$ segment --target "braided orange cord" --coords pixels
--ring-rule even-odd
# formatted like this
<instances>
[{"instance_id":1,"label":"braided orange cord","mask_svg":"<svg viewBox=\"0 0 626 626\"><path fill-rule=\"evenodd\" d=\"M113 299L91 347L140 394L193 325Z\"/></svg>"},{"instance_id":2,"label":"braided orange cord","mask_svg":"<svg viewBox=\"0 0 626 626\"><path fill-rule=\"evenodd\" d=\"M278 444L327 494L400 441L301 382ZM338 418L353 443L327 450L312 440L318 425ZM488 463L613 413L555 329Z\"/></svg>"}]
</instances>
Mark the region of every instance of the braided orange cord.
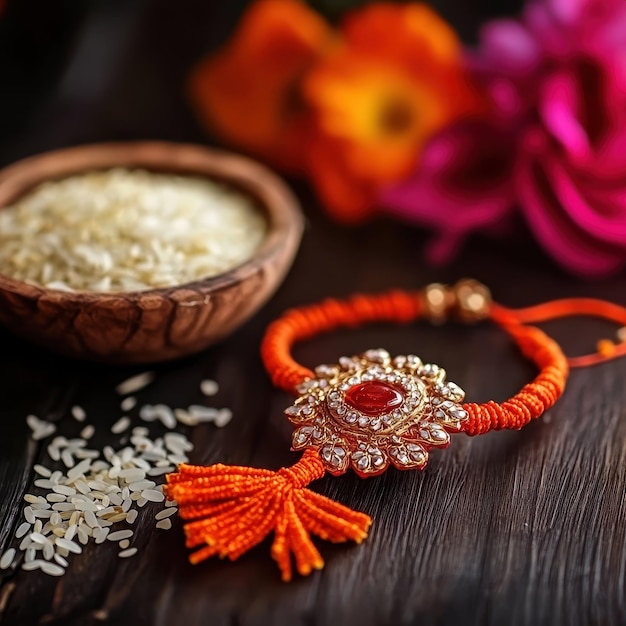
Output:
<instances>
[{"instance_id":1,"label":"braided orange cord","mask_svg":"<svg viewBox=\"0 0 626 626\"><path fill-rule=\"evenodd\" d=\"M377 295L356 295L345 301L329 299L320 303L289 310L268 327L261 346L261 354L267 371L275 385L293 394L296 386L305 380L314 376L312 371L296 362L291 355L291 348L295 343L339 327L354 327L370 322L408 323L416 319L420 313L422 306L420 294L400 291L394 291Z\"/></svg>"},{"instance_id":2,"label":"braided orange cord","mask_svg":"<svg viewBox=\"0 0 626 626\"><path fill-rule=\"evenodd\" d=\"M411 322L419 317L422 311L422 292L409 293L396 291L385 294L369 296L358 295L344 301L328 300L321 303L290 310L269 326L261 347L261 353L267 370L274 384L290 392L301 382L314 376L313 372L296 362L291 355L291 347L296 342L339 327L350 327L373 321L384 321L400 323ZM555 403L563 391L569 370L567 362L558 345L538 328L519 324L514 311L492 304L489 313L490 317L512 336L526 357L534 361L541 371L535 379L511 399L501 404L491 401L485 404L468 403L463 406L471 416L464 423L464 431L473 435L504 428L518 429L539 416Z\"/></svg>"},{"instance_id":3,"label":"braided orange cord","mask_svg":"<svg viewBox=\"0 0 626 626\"><path fill-rule=\"evenodd\" d=\"M463 430L469 435L483 434L491 430L510 429L519 429L540 416L556 402L563 393L569 372L568 362L558 344L537 327L525 326L513 319L510 311L494 304L491 308L490 315L491 319L502 327L514 340L523 354L538 366L540 373L532 382L526 385L514 396L501 404L491 400L484 404L466 403L462 406L469 414L469 419L464 422Z\"/></svg>"},{"instance_id":4,"label":"braided orange cord","mask_svg":"<svg viewBox=\"0 0 626 626\"><path fill-rule=\"evenodd\" d=\"M601 300L589 298L571 298L547 302L521 309L508 310L503 307L497 307L499 315L504 319L510 319L523 324L536 323L564 317L585 316L602 318L616 323L623 327L626 326L626 308L617 304ZM597 353L574 357L569 357L568 362L571 368L593 365L626 355L626 341L616 345L611 340L600 340Z\"/></svg>"}]
</instances>

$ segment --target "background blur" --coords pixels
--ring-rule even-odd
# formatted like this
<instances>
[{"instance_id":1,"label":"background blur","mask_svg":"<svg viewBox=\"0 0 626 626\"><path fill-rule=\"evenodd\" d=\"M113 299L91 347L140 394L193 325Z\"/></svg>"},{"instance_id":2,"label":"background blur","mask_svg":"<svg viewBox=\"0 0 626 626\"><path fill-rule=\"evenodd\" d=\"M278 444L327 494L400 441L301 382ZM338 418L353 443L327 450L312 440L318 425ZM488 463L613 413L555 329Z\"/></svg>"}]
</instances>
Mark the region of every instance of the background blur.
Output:
<instances>
[{"instance_id":1,"label":"background blur","mask_svg":"<svg viewBox=\"0 0 626 626\"><path fill-rule=\"evenodd\" d=\"M6 0L0 22L0 164L4 165L23 156L63 146L107 140L154 139L215 143L197 124L184 97L183 82L188 70L201 56L226 42L248 2L240 0L53 0ZM439 0L431 3L460 34L465 42L472 43L482 22L491 17L516 13L523 4L520 0ZM334 20L347 8L366 4L361 0L314 0L310 4Z\"/></svg>"}]
</instances>

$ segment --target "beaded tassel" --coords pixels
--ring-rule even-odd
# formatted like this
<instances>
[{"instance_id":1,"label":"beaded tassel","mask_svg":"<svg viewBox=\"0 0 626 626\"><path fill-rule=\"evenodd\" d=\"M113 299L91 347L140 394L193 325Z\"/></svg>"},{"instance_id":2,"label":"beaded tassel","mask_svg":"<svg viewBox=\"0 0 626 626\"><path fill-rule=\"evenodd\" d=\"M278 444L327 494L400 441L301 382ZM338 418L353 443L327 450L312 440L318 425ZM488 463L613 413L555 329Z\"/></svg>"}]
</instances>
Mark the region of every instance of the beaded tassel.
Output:
<instances>
[{"instance_id":1,"label":"beaded tassel","mask_svg":"<svg viewBox=\"0 0 626 626\"><path fill-rule=\"evenodd\" d=\"M306 575L324 566L323 559L311 539L311 534L333 542L355 541L359 543L366 538L371 519L365 514L357 512L305 488L312 481L322 477L326 471L316 451L308 450L294 466L276 471L218 464L207 467L182 464L176 473L168 475L166 490L168 497L177 500L181 517L190 521L185 526L187 548L200 548L189 556L193 564L215 555L234 560L259 543L273 530L274 536L271 554L280 569L284 582L292 578L292 554L299 574Z\"/></svg>"}]
</instances>

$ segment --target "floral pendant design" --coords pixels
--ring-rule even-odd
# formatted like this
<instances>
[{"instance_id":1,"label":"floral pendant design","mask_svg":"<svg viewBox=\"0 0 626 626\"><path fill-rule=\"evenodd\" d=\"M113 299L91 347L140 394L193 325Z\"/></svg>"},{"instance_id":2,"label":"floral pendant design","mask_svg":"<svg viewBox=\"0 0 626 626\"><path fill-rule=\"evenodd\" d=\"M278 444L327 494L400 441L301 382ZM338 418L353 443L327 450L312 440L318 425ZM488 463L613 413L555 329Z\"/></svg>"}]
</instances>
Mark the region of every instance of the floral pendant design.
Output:
<instances>
[{"instance_id":1,"label":"floral pendant design","mask_svg":"<svg viewBox=\"0 0 626 626\"><path fill-rule=\"evenodd\" d=\"M414 355L391 357L384 349L374 349L353 357L340 357L338 365L320 365L315 370L316 377L305 381L298 388L300 396L285 412L290 421L297 426L292 439L292 450L316 449L329 473L335 475L344 474L351 466L360 477L378 476L392 464L399 469L423 469L427 464L429 448L445 448L450 444L449 432L459 432L468 415L461 405L465 392L453 382L446 382L446 372L435 364L424 364Z\"/></svg>"}]
</instances>

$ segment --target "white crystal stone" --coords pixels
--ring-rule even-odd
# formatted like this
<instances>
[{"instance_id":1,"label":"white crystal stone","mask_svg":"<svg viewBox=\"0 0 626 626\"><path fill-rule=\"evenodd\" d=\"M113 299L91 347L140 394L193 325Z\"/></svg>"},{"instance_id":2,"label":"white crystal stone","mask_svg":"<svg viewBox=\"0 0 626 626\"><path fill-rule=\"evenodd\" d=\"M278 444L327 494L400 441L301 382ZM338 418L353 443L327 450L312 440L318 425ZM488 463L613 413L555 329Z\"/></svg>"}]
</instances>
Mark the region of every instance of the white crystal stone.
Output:
<instances>
[{"instance_id":1,"label":"white crystal stone","mask_svg":"<svg viewBox=\"0 0 626 626\"><path fill-rule=\"evenodd\" d=\"M330 377L335 376L338 372L338 368L333 365L322 364L315 368L315 373L319 376L326 377Z\"/></svg>"},{"instance_id":2,"label":"white crystal stone","mask_svg":"<svg viewBox=\"0 0 626 626\"><path fill-rule=\"evenodd\" d=\"M341 468L345 462L346 452L344 448L335 444L330 444L322 447L320 452L322 459L335 468Z\"/></svg>"},{"instance_id":3,"label":"white crystal stone","mask_svg":"<svg viewBox=\"0 0 626 626\"><path fill-rule=\"evenodd\" d=\"M370 361L384 363L390 359L390 355L386 350L382 349L370 349L365 352L364 355L365 358Z\"/></svg>"},{"instance_id":4,"label":"white crystal stone","mask_svg":"<svg viewBox=\"0 0 626 626\"><path fill-rule=\"evenodd\" d=\"M344 370L349 370L354 369L355 365L354 361L350 358L345 356L343 356L339 358L339 363Z\"/></svg>"},{"instance_id":5,"label":"white crystal stone","mask_svg":"<svg viewBox=\"0 0 626 626\"><path fill-rule=\"evenodd\" d=\"M363 455L357 460L357 467L362 470L366 470L369 465L369 459L367 456Z\"/></svg>"},{"instance_id":6,"label":"white crystal stone","mask_svg":"<svg viewBox=\"0 0 626 626\"><path fill-rule=\"evenodd\" d=\"M309 390L318 386L318 381L314 379L309 379L299 384L296 388L299 393L302 394L306 393Z\"/></svg>"}]
</instances>

